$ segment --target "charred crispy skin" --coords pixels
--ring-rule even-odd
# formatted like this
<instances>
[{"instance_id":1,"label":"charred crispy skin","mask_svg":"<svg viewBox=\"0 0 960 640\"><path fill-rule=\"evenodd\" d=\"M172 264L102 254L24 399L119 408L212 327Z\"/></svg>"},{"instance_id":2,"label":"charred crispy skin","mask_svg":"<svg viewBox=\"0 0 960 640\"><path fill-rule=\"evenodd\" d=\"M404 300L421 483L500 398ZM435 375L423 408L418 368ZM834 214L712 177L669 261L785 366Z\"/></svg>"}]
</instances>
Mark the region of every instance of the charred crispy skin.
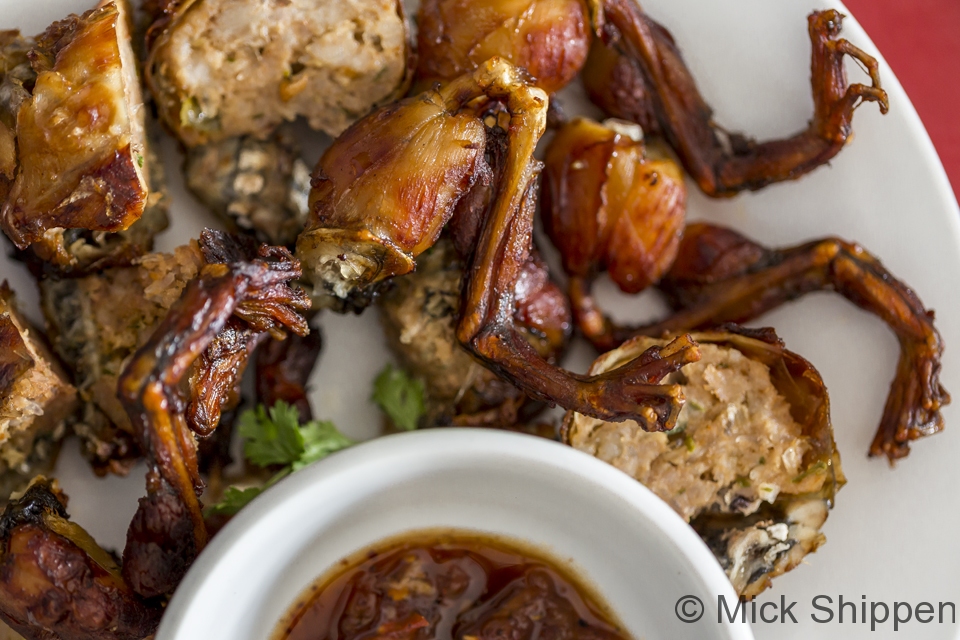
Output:
<instances>
[{"instance_id":1,"label":"charred crispy skin","mask_svg":"<svg viewBox=\"0 0 960 640\"><path fill-rule=\"evenodd\" d=\"M703 99L669 31L648 17L632 0L602 0L605 23L600 27L600 41L595 42L583 75L591 99L613 116L638 121L648 133L660 133L666 138L703 191L712 196L729 196L746 189L755 190L771 183L796 178L831 160L849 139L854 109L863 102L877 102L883 114L888 110L887 97L880 84L876 60L839 36L843 15L833 9L811 13L807 22L812 45L811 78L815 110L809 128L789 138L759 143L739 134L728 134L712 121L712 110ZM871 85L848 84L842 60L847 54L863 65L870 75Z\"/></svg>"},{"instance_id":2,"label":"charred crispy skin","mask_svg":"<svg viewBox=\"0 0 960 640\"><path fill-rule=\"evenodd\" d=\"M767 249L729 229L706 224L694 224L687 227L676 262L659 285L677 311L665 320L641 327L619 327L603 316L590 296L586 281L578 281L572 290L573 305L586 320L581 326L598 331L587 336L600 348L618 344L635 334L653 335L704 328L726 322L746 322L778 306L813 291L832 290L884 321L896 335L901 345L900 358L876 436L870 446L870 456L886 455L891 462L908 455L910 441L942 431L944 424L940 410L951 398L939 381L943 343L935 327L933 311L927 311L915 293L886 270L879 260L858 245L835 238L827 238L784 249Z\"/></svg>"},{"instance_id":3,"label":"charred crispy skin","mask_svg":"<svg viewBox=\"0 0 960 640\"><path fill-rule=\"evenodd\" d=\"M216 336L199 358L189 381L191 400L187 408L187 422L199 437L210 436L221 420L221 414L225 408L237 406L240 398L239 382L250 358L268 334L246 327L241 320L231 319Z\"/></svg>"},{"instance_id":4,"label":"charred crispy skin","mask_svg":"<svg viewBox=\"0 0 960 640\"><path fill-rule=\"evenodd\" d=\"M494 184L496 196L485 211L469 263L457 328L457 340L490 368L534 398L612 420L635 419L653 430L670 428L682 403L678 388L655 384L666 374L699 357L695 344L683 338L663 349L655 348L630 366L609 375L581 376L554 366L537 353L514 321L517 305L516 286L531 255L535 184L540 165L532 153L545 128L547 97L508 62L494 57L475 70L437 89L377 111L355 124L323 156L314 175L309 224L298 240L297 252L320 299L353 306L379 283L414 270L416 257L435 242L443 226L451 219L458 201L476 183ZM485 125L506 132L501 162L492 168L484 159L488 140Z\"/></svg>"},{"instance_id":5,"label":"charred crispy skin","mask_svg":"<svg viewBox=\"0 0 960 640\"><path fill-rule=\"evenodd\" d=\"M0 215L0 226L21 251L30 247L39 259L63 271L84 270L106 253L147 251L153 233L167 225L162 210L143 232L147 234L127 234L119 244L105 236L129 229L157 199L151 199L149 169L152 160L146 150L144 115L135 58L130 45L128 6L121 0L51 25L28 52L31 74L25 76L23 65L16 65L14 77L4 82L17 90L16 105L3 105L15 125L6 125L15 139L14 173ZM11 176L9 157L4 155L4 175Z\"/></svg>"},{"instance_id":6,"label":"charred crispy skin","mask_svg":"<svg viewBox=\"0 0 960 640\"><path fill-rule=\"evenodd\" d=\"M323 340L320 331L313 330L305 336L292 335L283 340L269 338L257 352L256 363L256 389L258 401L269 407L281 400L297 408L301 421L309 421L312 417L312 411L307 394L307 383L322 350Z\"/></svg>"},{"instance_id":7,"label":"charred crispy skin","mask_svg":"<svg viewBox=\"0 0 960 640\"><path fill-rule=\"evenodd\" d=\"M145 345L139 349L120 377L119 394L150 462L146 495L129 529L122 573L133 590L145 597L171 593L208 538L198 497L202 487L197 465L196 446L192 433L209 434L215 429L225 394L232 390L252 348L264 333L280 337L283 326L302 336L309 331L298 311L309 308L309 300L287 284L301 275L299 265L284 248L262 246L253 256L247 247L223 233L206 230L200 240L207 265L190 285ZM192 386L194 402L185 410L178 388L196 360L206 355ZM201 392L211 394L197 402Z\"/></svg>"},{"instance_id":8,"label":"charred crispy skin","mask_svg":"<svg viewBox=\"0 0 960 640\"><path fill-rule=\"evenodd\" d=\"M163 610L161 603L144 601L130 589L120 576L120 569L110 555L98 547L86 532L68 519L65 497L54 482L41 478L36 480L21 498L8 504L0 519L0 619L29 640L139 640L154 632Z\"/></svg>"},{"instance_id":9,"label":"charred crispy skin","mask_svg":"<svg viewBox=\"0 0 960 640\"><path fill-rule=\"evenodd\" d=\"M531 74L537 86L549 93L557 92L574 78L586 60L591 38L589 19L583 0L425 0L420 5L418 16L418 59L417 80L423 85L432 81L448 81L474 69L491 57L500 56Z\"/></svg>"}]
</instances>

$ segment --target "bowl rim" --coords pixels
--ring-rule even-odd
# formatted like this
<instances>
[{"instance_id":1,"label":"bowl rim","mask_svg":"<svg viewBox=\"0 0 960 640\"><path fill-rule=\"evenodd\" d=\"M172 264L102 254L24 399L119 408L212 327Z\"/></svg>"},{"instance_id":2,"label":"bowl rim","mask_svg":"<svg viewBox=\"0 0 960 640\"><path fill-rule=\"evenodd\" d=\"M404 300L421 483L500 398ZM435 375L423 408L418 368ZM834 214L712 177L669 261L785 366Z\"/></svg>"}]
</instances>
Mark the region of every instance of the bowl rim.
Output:
<instances>
[{"instance_id":1,"label":"bowl rim","mask_svg":"<svg viewBox=\"0 0 960 640\"><path fill-rule=\"evenodd\" d=\"M723 595L730 603L737 598L732 586L713 554L690 526L662 500L634 478L589 454L558 442L531 435L494 429L448 427L388 435L363 442L338 452L291 475L262 493L235 516L216 534L191 567L168 604L155 638L161 640L190 637L186 623L195 599L216 583L218 570L223 568L231 550L253 536L256 525L283 511L302 505L300 498L320 486L338 484L342 477L356 471L358 467L385 468L379 465L405 465L416 474L436 471L425 462L441 460L447 465L453 460L474 461L510 458L516 461L549 466L561 474L576 476L626 502L642 514L689 561L692 576L704 593ZM748 624L729 623L725 620L717 629L730 640L754 640Z\"/></svg>"}]
</instances>

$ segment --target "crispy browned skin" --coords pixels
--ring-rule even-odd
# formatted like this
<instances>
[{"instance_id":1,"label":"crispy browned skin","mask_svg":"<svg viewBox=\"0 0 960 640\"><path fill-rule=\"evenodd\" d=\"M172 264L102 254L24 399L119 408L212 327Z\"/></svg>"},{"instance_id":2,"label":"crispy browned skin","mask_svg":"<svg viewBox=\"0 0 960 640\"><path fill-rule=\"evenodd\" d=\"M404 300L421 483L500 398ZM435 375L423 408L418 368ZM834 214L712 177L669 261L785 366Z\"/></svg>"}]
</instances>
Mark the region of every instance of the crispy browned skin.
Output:
<instances>
[{"instance_id":1,"label":"crispy browned skin","mask_svg":"<svg viewBox=\"0 0 960 640\"><path fill-rule=\"evenodd\" d=\"M9 503L0 518L0 619L29 640L139 640L154 632L163 609L160 603L144 601L121 579L119 567L110 555L98 547L83 529L69 521L66 509L66 499L55 483L41 478L33 483L21 499Z\"/></svg>"},{"instance_id":2,"label":"crispy browned skin","mask_svg":"<svg viewBox=\"0 0 960 640\"><path fill-rule=\"evenodd\" d=\"M551 365L555 365L566 351L573 327L570 305L562 290L552 278L536 247L532 245L513 285L514 306L513 323L537 353ZM510 137L503 128L488 126L486 132L485 166L471 191L458 202L447 228L459 258L457 269L462 270L473 260L490 209L497 197L497 183L511 151L509 143ZM448 423L466 426L489 426L512 427L533 417L543 406L541 402L535 402L512 384L488 373L477 377L468 394L458 391L458 409ZM485 122L499 121L503 112L503 104L493 102L481 115ZM450 338L456 342L456 319L460 309L454 308ZM461 299L466 278L460 277L456 293Z\"/></svg>"},{"instance_id":3,"label":"crispy browned skin","mask_svg":"<svg viewBox=\"0 0 960 640\"><path fill-rule=\"evenodd\" d=\"M554 364L561 357L572 332L571 314L568 302L561 289L550 276L548 268L536 247L532 243L513 284L515 305L514 320L518 328L542 357ZM505 115L503 103L494 102L478 113L488 125L486 131L485 161L480 170L480 175L469 192L458 201L447 229L459 258L461 270L475 258L475 253L489 213L498 196L498 183L512 151L509 132L500 125L490 127L490 123L501 122Z\"/></svg>"},{"instance_id":4,"label":"crispy browned skin","mask_svg":"<svg viewBox=\"0 0 960 640\"><path fill-rule=\"evenodd\" d=\"M136 592L146 597L170 593L206 542L207 534L198 497L202 487L197 466L196 444L192 434L210 434L215 427L224 398L233 388L254 343L266 332L279 336L283 327L304 335L309 329L298 311L309 308L309 301L288 283L301 275L298 264L284 248L262 246L253 256L239 241L219 232L207 230L200 239L207 265L189 286L147 343L139 349L120 377L119 394L150 461L146 495L130 527L123 565L124 577ZM216 356L219 349L225 362L201 361L198 379L208 381L203 389L192 383L194 402L184 411L178 387L198 358ZM214 399L195 402L201 391L212 393Z\"/></svg>"},{"instance_id":5,"label":"crispy browned skin","mask_svg":"<svg viewBox=\"0 0 960 640\"><path fill-rule=\"evenodd\" d=\"M575 278L591 278L601 271L608 271L614 282L625 292L636 293L659 281L675 259L685 220L686 191L680 169L672 160L647 158L644 145L609 127L589 120L579 118L560 127L547 150L542 195L541 211L546 232L561 254L565 271Z\"/></svg>"},{"instance_id":6,"label":"crispy browned skin","mask_svg":"<svg viewBox=\"0 0 960 640\"><path fill-rule=\"evenodd\" d=\"M416 257L433 244L462 197L477 183L496 184L496 196L485 210L469 263L457 329L457 340L491 369L536 399L611 420L635 419L651 429L671 428L682 402L678 387L655 384L666 374L699 357L696 345L683 339L663 349L657 348L625 369L599 376L580 376L549 363L532 346L514 320L517 304L516 288L531 254L536 179L540 166L532 153L545 128L547 97L508 62L494 57L475 70L437 89L377 111L355 124L323 156L314 175L311 216L296 248L318 297L333 304L355 305L388 278L413 271ZM487 127L501 129L506 135L501 161L492 166L486 161Z\"/></svg>"},{"instance_id":7,"label":"crispy browned skin","mask_svg":"<svg viewBox=\"0 0 960 640\"><path fill-rule=\"evenodd\" d=\"M492 56L499 56L528 71L535 80L536 85L549 93L557 92L574 78L586 60L591 38L589 20L586 8L581 0L424 0L420 5L418 16L418 63L417 76L419 82L447 81L473 70Z\"/></svg>"},{"instance_id":8,"label":"crispy browned skin","mask_svg":"<svg viewBox=\"0 0 960 640\"><path fill-rule=\"evenodd\" d=\"M35 363L27 348L19 331L13 321L6 313L0 316L0 394L7 395L12 389L17 379ZM0 292L9 291L5 281Z\"/></svg>"},{"instance_id":9,"label":"crispy browned skin","mask_svg":"<svg viewBox=\"0 0 960 640\"><path fill-rule=\"evenodd\" d=\"M35 39L22 36L18 30L0 31L0 202L5 202L13 185L18 164L16 139L17 115L23 102L28 100L36 78L36 73L31 65L28 55L30 50L37 44Z\"/></svg>"},{"instance_id":10,"label":"crispy browned skin","mask_svg":"<svg viewBox=\"0 0 960 640\"><path fill-rule=\"evenodd\" d=\"M910 441L942 431L944 424L940 410L951 398L939 381L943 342L934 325L934 316L907 285L896 279L878 260L859 245L831 237L784 249L767 249L732 230L707 224L694 224L687 227L676 262L659 285L678 311L663 321L640 327L620 327L603 317L581 279L573 290L573 305L586 320L582 326L598 331L588 336L600 348L615 345L636 334L653 335L704 328L726 322L746 322L778 306L813 291L832 290L884 321L896 335L901 345L900 358L876 436L870 448L870 456L886 455L891 462L908 454Z\"/></svg>"},{"instance_id":11,"label":"crispy browned skin","mask_svg":"<svg viewBox=\"0 0 960 640\"><path fill-rule=\"evenodd\" d=\"M316 365L323 346L322 334L315 329L305 336L292 335L283 340L269 338L257 352L256 363L256 390L258 401L269 407L281 400L297 408L301 421L309 421L312 417L312 411L307 394L307 382Z\"/></svg>"},{"instance_id":12,"label":"crispy browned skin","mask_svg":"<svg viewBox=\"0 0 960 640\"><path fill-rule=\"evenodd\" d=\"M148 249L152 234L166 225L162 212L142 233L130 234L119 242L90 232L122 232L138 221L151 203L148 170L151 159L145 147L144 115L135 60L129 41L127 5L121 0L51 25L29 51L31 77L13 79L19 96L16 106L5 105L17 121L13 133L16 142L15 173L0 214L0 226L20 250L30 248L37 258L67 272L86 268L105 253L123 252L127 260ZM79 240L91 247L77 255L73 245ZM8 161L4 158L4 174L10 176Z\"/></svg>"},{"instance_id":13,"label":"crispy browned skin","mask_svg":"<svg viewBox=\"0 0 960 640\"><path fill-rule=\"evenodd\" d=\"M268 334L245 327L243 321L231 319L217 335L201 355L190 378L191 400L187 408L187 421L199 436L209 436L220 422L222 412L225 408L238 405L240 397L239 382L250 358L259 344L266 338Z\"/></svg>"},{"instance_id":14,"label":"crispy browned skin","mask_svg":"<svg viewBox=\"0 0 960 640\"><path fill-rule=\"evenodd\" d=\"M470 113L461 113L462 102L454 89L442 92L432 91L384 107L355 123L324 153L312 175L309 219L297 242L297 254L303 264L306 278L313 283L315 302L339 310L362 310L374 299L387 279L414 271L416 257L432 245L453 214L457 202L472 189L486 165L483 160L486 137L483 123Z\"/></svg>"},{"instance_id":15,"label":"crispy browned skin","mask_svg":"<svg viewBox=\"0 0 960 640\"><path fill-rule=\"evenodd\" d=\"M712 120L712 110L699 91L669 31L648 17L633 0L602 0L604 22L582 75L592 100L612 115L639 122L648 133L661 133L678 154L685 167L708 196L729 196L746 189L755 190L774 182L797 178L832 159L849 139L854 109L862 102L877 102L883 114L888 110L887 97L880 84L876 60L846 40L839 37L843 15L834 10L813 12L808 19L812 47L811 78L815 110L808 128L789 138L759 143L740 134L728 134ZM843 59L848 54L868 70L872 85L848 84Z\"/></svg>"}]
</instances>

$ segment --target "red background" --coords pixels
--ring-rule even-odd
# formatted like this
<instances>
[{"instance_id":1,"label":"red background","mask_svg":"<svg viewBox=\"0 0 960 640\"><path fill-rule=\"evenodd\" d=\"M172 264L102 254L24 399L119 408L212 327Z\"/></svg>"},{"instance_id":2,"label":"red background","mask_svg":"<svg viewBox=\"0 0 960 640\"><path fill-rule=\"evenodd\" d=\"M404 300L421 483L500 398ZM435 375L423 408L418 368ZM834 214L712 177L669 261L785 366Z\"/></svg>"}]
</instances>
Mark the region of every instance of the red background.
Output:
<instances>
[{"instance_id":1,"label":"red background","mask_svg":"<svg viewBox=\"0 0 960 640\"><path fill-rule=\"evenodd\" d=\"M956 194L960 195L960 0L845 0L845 4L871 37L901 82L919 114L937 150Z\"/></svg>"}]
</instances>

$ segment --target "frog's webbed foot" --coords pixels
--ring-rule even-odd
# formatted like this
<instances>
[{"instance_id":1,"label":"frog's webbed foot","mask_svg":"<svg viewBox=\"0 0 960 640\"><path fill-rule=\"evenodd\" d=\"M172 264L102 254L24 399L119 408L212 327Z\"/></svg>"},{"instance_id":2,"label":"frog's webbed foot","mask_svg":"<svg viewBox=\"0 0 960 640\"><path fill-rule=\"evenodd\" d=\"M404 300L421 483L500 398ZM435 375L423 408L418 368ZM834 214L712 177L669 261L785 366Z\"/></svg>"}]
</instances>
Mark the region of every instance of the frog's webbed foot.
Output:
<instances>
[{"instance_id":1,"label":"frog's webbed foot","mask_svg":"<svg viewBox=\"0 0 960 640\"><path fill-rule=\"evenodd\" d=\"M139 349L123 371L119 385L120 396L150 462L147 493L130 527L122 571L134 590L146 597L170 593L206 542L207 534L198 497L202 487L197 464L195 433L202 435L212 433L255 345L268 334L280 336L285 328L303 336L309 329L299 313L310 307L304 293L288 284L302 275L298 263L285 248L262 246L257 248L222 233L206 230L200 240L206 264L146 343ZM190 400L181 396L181 385L189 375Z\"/></svg>"},{"instance_id":2,"label":"frog's webbed foot","mask_svg":"<svg viewBox=\"0 0 960 640\"><path fill-rule=\"evenodd\" d=\"M503 121L496 125L506 133L504 153L493 163L498 189L483 223L465 280L457 336L459 342L493 371L535 399L608 420L636 420L648 430L671 429L684 400L678 386L657 384L665 375L700 357L695 342L683 339L648 354L648 358L601 376L576 375L545 360L523 335L514 317L517 305L516 283L531 256L533 219L535 211L534 185L541 166L532 153L546 126L546 96L514 68L500 60L492 58L475 72L447 85L442 91L462 102L482 96L500 102L505 110Z\"/></svg>"},{"instance_id":3,"label":"frog's webbed foot","mask_svg":"<svg viewBox=\"0 0 960 640\"><path fill-rule=\"evenodd\" d=\"M881 113L885 114L890 110L887 95L881 86L877 60L845 39L838 38L843 17L836 9L813 13L808 17L810 38L813 46L812 65L812 79L816 112L813 126L817 127L824 138L835 139L842 143L850 133L850 123L854 109L862 102L869 101L878 103ZM870 76L871 85L858 83L847 85L843 56L849 56L859 63Z\"/></svg>"},{"instance_id":4,"label":"frog's webbed foot","mask_svg":"<svg viewBox=\"0 0 960 640\"><path fill-rule=\"evenodd\" d=\"M876 60L844 39L838 39L843 16L835 10L813 12L807 20L811 46L811 80L815 109L808 128L788 138L758 142L744 135L729 133L714 121L712 109L703 98L670 33L644 13L633 0L603 0L603 23L583 75L591 99L611 115L640 122L648 133L661 133L676 151L683 164L705 193L712 196L729 196L745 189L756 190L774 182L794 179L830 161L849 140L854 109L863 101L877 102L883 114L888 110L887 96L880 84ZM863 65L870 76L872 84L848 84L843 59L847 54Z\"/></svg>"}]
</instances>

